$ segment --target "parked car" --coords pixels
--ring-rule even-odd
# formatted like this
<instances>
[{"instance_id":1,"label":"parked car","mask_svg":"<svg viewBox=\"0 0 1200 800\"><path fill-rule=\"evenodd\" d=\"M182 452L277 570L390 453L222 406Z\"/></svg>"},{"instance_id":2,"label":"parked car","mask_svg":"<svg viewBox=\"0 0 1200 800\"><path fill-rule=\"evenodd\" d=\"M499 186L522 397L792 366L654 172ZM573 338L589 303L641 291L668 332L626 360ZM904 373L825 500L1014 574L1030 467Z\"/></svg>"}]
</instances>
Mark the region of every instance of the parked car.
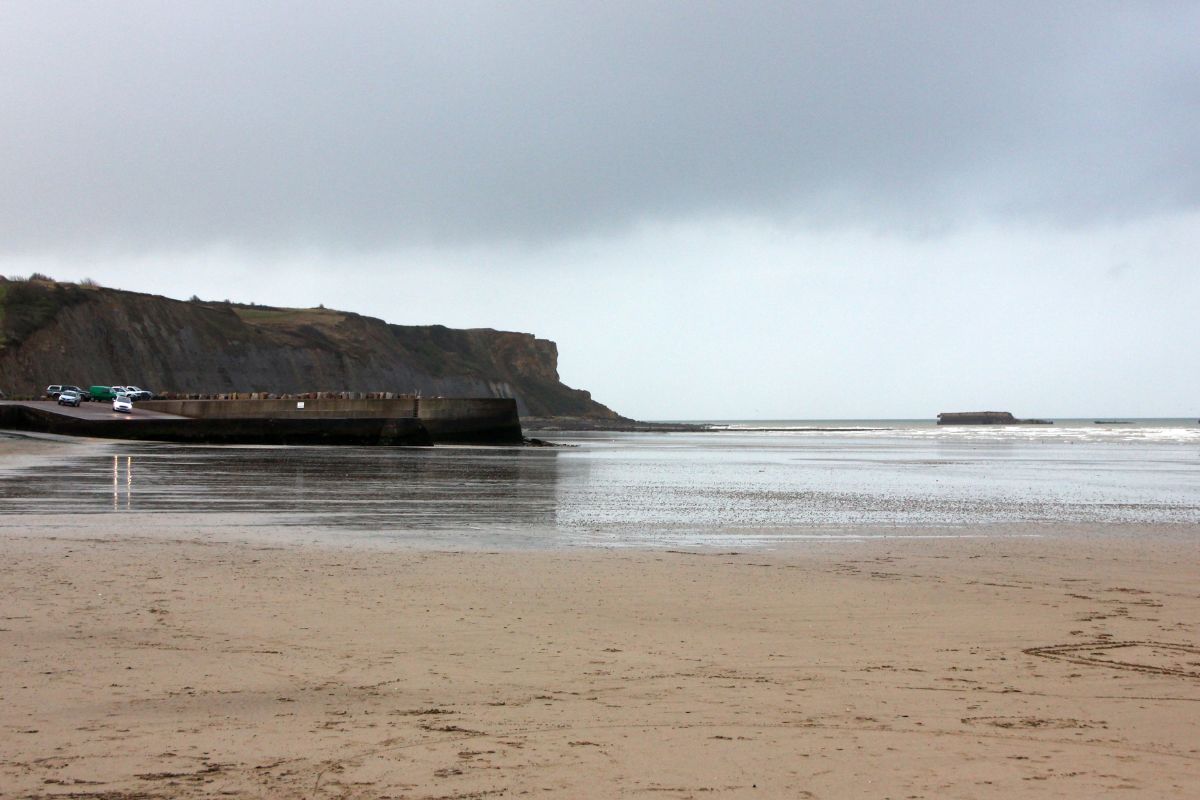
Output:
<instances>
[{"instance_id":1,"label":"parked car","mask_svg":"<svg viewBox=\"0 0 1200 800\"><path fill-rule=\"evenodd\" d=\"M82 401L82 395L78 390L72 389L65 389L58 395L57 402L60 405L78 407Z\"/></svg>"},{"instance_id":2,"label":"parked car","mask_svg":"<svg viewBox=\"0 0 1200 800\"><path fill-rule=\"evenodd\" d=\"M56 399L64 391L76 391L83 395L83 391L80 387L73 385L65 385L53 384L46 387L44 391L44 396L50 399Z\"/></svg>"},{"instance_id":3,"label":"parked car","mask_svg":"<svg viewBox=\"0 0 1200 800\"><path fill-rule=\"evenodd\" d=\"M125 387L130 398L135 401L148 400L154 399L154 392L134 386Z\"/></svg>"},{"instance_id":4,"label":"parked car","mask_svg":"<svg viewBox=\"0 0 1200 800\"><path fill-rule=\"evenodd\" d=\"M133 411L133 405L128 395L123 393L115 394L112 402L112 406L114 411L129 413Z\"/></svg>"},{"instance_id":5,"label":"parked car","mask_svg":"<svg viewBox=\"0 0 1200 800\"><path fill-rule=\"evenodd\" d=\"M88 393L93 401L104 401L114 399L116 393L114 390L115 387L98 385L89 387Z\"/></svg>"}]
</instances>

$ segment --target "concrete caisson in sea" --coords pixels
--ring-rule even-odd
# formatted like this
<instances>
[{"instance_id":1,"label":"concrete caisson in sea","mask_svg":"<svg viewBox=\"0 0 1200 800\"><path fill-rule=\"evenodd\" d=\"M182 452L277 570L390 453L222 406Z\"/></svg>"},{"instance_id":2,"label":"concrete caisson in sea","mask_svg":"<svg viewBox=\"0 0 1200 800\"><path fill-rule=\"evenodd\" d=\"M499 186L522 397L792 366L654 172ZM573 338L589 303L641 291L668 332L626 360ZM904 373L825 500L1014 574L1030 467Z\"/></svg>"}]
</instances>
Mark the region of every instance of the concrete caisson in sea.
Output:
<instances>
[{"instance_id":1,"label":"concrete caisson in sea","mask_svg":"<svg viewBox=\"0 0 1200 800\"><path fill-rule=\"evenodd\" d=\"M1053 424L1052 420L1036 419L1016 419L1011 412L987 411L975 411L971 412L942 412L937 415L937 425L1006 425L1029 424Z\"/></svg>"}]
</instances>

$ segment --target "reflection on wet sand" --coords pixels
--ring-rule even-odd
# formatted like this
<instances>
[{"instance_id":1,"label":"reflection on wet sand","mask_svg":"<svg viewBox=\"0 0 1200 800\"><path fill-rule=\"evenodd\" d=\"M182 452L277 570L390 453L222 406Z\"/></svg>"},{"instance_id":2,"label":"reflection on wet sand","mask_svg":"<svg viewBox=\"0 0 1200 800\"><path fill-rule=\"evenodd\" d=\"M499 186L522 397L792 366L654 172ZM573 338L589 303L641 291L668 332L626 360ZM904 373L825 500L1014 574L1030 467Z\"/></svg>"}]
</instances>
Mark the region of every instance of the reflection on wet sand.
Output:
<instances>
[{"instance_id":1,"label":"reflection on wet sand","mask_svg":"<svg viewBox=\"0 0 1200 800\"><path fill-rule=\"evenodd\" d=\"M865 435L757 433L578 436L570 449L472 448L195 447L145 443L82 443L38 461L0 462L0 527L54 526L73 514L157 514L149 533L171 528L210 535L297 541L336 538L346 541L481 548L523 546L755 546L813 537L894 535L897 530L943 535L1009 533L1050 524L1079 526L1194 525L1200 520L1200 478L1188 430L1169 440L963 440L959 434L931 438L916 430Z\"/></svg>"},{"instance_id":2,"label":"reflection on wet sand","mask_svg":"<svg viewBox=\"0 0 1200 800\"><path fill-rule=\"evenodd\" d=\"M459 448L408 450L328 448L205 448L141 445L123 448L116 454L76 458L69 469L28 469L0 480L0 512L87 514L110 510L122 512L270 514L277 524L373 530L492 526L554 526L556 452ZM100 500L110 493L111 504Z\"/></svg>"},{"instance_id":3,"label":"reflection on wet sand","mask_svg":"<svg viewBox=\"0 0 1200 800\"><path fill-rule=\"evenodd\" d=\"M124 505L122 510L121 500L122 496L120 476L121 457L117 455L112 455L112 502L114 511L132 511L133 479L132 456L125 456L124 461L125 468L124 491Z\"/></svg>"}]
</instances>

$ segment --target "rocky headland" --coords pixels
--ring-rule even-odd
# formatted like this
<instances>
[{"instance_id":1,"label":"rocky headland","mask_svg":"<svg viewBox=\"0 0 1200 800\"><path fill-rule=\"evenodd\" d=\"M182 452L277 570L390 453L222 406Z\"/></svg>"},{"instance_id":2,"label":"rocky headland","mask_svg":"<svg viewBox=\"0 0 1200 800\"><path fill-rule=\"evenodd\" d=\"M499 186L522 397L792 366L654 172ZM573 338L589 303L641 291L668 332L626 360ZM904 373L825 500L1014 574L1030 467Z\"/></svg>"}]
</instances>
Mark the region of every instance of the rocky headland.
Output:
<instances>
[{"instance_id":1,"label":"rocky headland","mask_svg":"<svg viewBox=\"0 0 1200 800\"><path fill-rule=\"evenodd\" d=\"M558 379L556 343L525 332L398 325L355 313L323 308L287 308L198 300L184 301L123 290L38 279L0 279L0 387L9 397L38 396L47 384L130 384L176 394L352 392L426 396L514 397L522 417L580 419L591 425L632 423L596 401L587 391L571 388Z\"/></svg>"}]
</instances>

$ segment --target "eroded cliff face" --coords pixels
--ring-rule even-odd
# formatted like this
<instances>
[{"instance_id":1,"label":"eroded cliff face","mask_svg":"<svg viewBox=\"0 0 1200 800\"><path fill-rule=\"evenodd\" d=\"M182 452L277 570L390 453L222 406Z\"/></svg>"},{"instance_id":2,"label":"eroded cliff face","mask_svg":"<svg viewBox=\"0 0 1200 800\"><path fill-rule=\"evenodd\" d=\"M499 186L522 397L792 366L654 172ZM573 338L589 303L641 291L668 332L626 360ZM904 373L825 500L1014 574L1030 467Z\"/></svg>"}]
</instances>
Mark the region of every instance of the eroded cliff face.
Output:
<instances>
[{"instance_id":1,"label":"eroded cliff face","mask_svg":"<svg viewBox=\"0 0 1200 800\"><path fill-rule=\"evenodd\" d=\"M522 415L618 418L611 410L592 400L589 393L562 385L557 373L557 345L529 334L481 329L458 330L437 326L400 326L352 313L322 309L286 309L176 300L125 291L40 281L0 281L0 388L11 395L36 395L49 383L100 384L134 384L163 392L223 392L386 391L424 395L516 397Z\"/></svg>"}]
</instances>

